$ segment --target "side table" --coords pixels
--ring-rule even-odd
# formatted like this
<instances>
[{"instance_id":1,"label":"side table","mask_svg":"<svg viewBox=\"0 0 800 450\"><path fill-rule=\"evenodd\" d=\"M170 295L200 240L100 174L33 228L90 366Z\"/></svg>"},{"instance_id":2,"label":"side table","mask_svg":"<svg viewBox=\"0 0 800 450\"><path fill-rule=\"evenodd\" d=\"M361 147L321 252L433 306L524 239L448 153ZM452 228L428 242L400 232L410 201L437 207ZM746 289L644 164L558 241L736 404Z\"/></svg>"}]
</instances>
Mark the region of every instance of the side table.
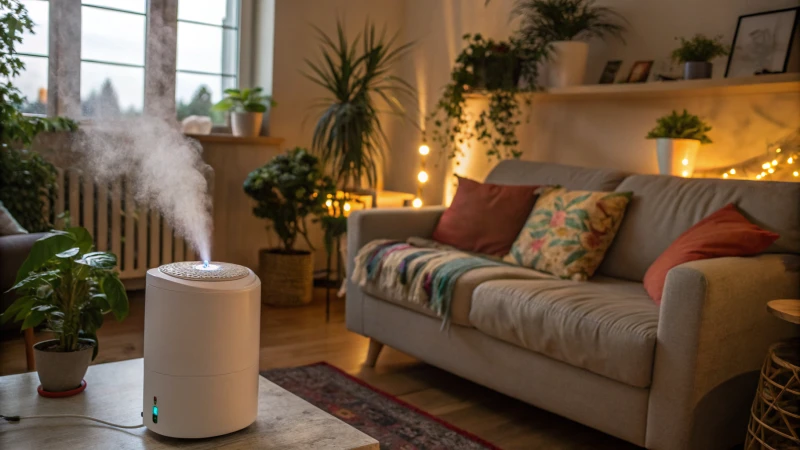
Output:
<instances>
[{"instance_id":1,"label":"side table","mask_svg":"<svg viewBox=\"0 0 800 450\"><path fill-rule=\"evenodd\" d=\"M748 450L764 449L774 450L800 447L800 338L776 343L770 346L767 356L762 367L758 387L751 409L751 415L744 448ZM771 300L766 308L777 317L792 323L800 324L800 300Z\"/></svg>"}]
</instances>

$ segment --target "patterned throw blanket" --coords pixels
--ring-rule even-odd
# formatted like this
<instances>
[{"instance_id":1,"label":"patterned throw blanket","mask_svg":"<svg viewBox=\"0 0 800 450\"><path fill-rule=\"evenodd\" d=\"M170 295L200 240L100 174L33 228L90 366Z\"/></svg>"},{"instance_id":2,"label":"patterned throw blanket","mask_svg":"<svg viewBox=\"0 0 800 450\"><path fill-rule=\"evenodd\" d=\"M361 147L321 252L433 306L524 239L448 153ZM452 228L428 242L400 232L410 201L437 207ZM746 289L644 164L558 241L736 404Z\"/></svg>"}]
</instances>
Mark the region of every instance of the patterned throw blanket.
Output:
<instances>
[{"instance_id":1,"label":"patterned throw blanket","mask_svg":"<svg viewBox=\"0 0 800 450\"><path fill-rule=\"evenodd\" d=\"M355 258L355 268L351 279L363 287L369 283L396 298L401 298L411 303L426 306L443 319L443 328L449 324L452 295L456 282L461 275L476 268L508 265L504 262L489 259L447 247L433 246L424 240L412 238L407 242L388 240L375 240L361 248Z\"/></svg>"}]
</instances>

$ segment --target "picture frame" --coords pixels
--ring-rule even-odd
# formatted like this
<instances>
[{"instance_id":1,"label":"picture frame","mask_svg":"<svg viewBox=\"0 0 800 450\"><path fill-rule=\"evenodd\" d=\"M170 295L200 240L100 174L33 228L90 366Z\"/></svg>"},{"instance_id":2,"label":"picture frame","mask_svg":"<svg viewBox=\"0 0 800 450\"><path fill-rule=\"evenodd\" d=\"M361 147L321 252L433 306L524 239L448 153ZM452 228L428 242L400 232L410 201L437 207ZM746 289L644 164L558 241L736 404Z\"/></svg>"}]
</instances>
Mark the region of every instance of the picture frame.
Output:
<instances>
[{"instance_id":1,"label":"picture frame","mask_svg":"<svg viewBox=\"0 0 800 450\"><path fill-rule=\"evenodd\" d=\"M735 77L774 73L785 73L788 66L792 48L796 43L796 37L800 20L800 7L794 7L770 11L739 16L726 68L725 77Z\"/></svg>"},{"instance_id":2,"label":"picture frame","mask_svg":"<svg viewBox=\"0 0 800 450\"><path fill-rule=\"evenodd\" d=\"M628 83L642 83L647 81L654 62L653 60L646 60L644 61L636 61L632 66L626 81Z\"/></svg>"},{"instance_id":3,"label":"picture frame","mask_svg":"<svg viewBox=\"0 0 800 450\"><path fill-rule=\"evenodd\" d=\"M618 72L622 64L622 60L611 60L607 62L605 67L598 82L600 84L613 84L616 78Z\"/></svg>"}]
</instances>

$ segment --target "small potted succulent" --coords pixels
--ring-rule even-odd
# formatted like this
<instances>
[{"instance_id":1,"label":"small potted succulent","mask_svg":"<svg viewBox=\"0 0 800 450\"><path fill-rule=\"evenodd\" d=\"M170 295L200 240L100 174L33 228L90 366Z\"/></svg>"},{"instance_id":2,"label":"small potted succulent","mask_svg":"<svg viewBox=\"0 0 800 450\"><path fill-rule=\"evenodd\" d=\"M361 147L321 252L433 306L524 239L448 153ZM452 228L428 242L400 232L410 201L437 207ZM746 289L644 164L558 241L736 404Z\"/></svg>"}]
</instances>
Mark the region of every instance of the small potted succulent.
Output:
<instances>
[{"instance_id":1,"label":"small potted succulent","mask_svg":"<svg viewBox=\"0 0 800 450\"><path fill-rule=\"evenodd\" d=\"M713 128L697 116L689 113L685 109L680 115L675 110L670 114L657 119L657 125L647 134L646 139L656 139L657 145L657 157L660 174L677 175L690 178L694 170L697 153L701 144L707 144L712 142L706 133Z\"/></svg>"},{"instance_id":2,"label":"small potted succulent","mask_svg":"<svg viewBox=\"0 0 800 450\"><path fill-rule=\"evenodd\" d=\"M697 34L692 39L678 38L680 41L680 46L673 51L672 57L676 62L684 64L684 79L700 79L711 78L713 69L713 65L710 61L714 58L727 55L729 51L727 46L721 43L721 35L711 39L701 34Z\"/></svg>"},{"instance_id":3,"label":"small potted succulent","mask_svg":"<svg viewBox=\"0 0 800 450\"><path fill-rule=\"evenodd\" d=\"M237 136L248 137L258 136L260 133L264 115L270 108L276 105L271 96L262 94L263 89L259 86L251 89L227 89L223 92L227 95L212 107L212 111L229 111L233 135Z\"/></svg>"},{"instance_id":4,"label":"small potted succulent","mask_svg":"<svg viewBox=\"0 0 800 450\"><path fill-rule=\"evenodd\" d=\"M117 259L113 253L92 251L93 241L88 231L81 227L73 227L63 231L53 231L34 243L29 255L18 271L16 283L11 289L16 291L18 298L0 317L0 321L4 323L10 320L21 321L23 330L46 323L47 329L55 335L55 339L45 340L34 345L34 354L42 391L49 393L79 391L89 364L96 356L99 348L96 331L102 326L104 314L112 313L119 322L128 315L129 306L125 289L115 270Z\"/></svg>"},{"instance_id":5,"label":"small potted succulent","mask_svg":"<svg viewBox=\"0 0 800 450\"><path fill-rule=\"evenodd\" d=\"M309 303L312 299L313 277L313 259L310 251L295 248L298 236L302 237L312 251L313 247L309 240L307 218L321 216L327 212L326 203L329 194L336 193L333 181L322 174L322 167L317 157L298 147L274 158L265 165L250 173L244 183L244 192L257 202L252 211L256 217L268 219L282 243L281 247L261 250L259 254L259 274L262 284L262 302L275 306L297 306Z\"/></svg>"}]
</instances>

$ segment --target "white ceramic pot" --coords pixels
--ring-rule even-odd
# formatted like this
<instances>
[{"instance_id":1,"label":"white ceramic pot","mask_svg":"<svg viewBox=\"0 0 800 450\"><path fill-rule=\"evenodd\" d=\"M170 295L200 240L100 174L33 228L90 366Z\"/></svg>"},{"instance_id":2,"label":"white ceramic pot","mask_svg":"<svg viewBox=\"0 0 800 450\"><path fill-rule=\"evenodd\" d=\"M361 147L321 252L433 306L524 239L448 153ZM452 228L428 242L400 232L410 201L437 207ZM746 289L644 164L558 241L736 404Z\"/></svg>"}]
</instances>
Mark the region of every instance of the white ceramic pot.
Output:
<instances>
[{"instance_id":1,"label":"white ceramic pot","mask_svg":"<svg viewBox=\"0 0 800 450\"><path fill-rule=\"evenodd\" d=\"M689 177L693 174L698 150L701 144L700 140L688 139L656 138L657 146L657 154L659 170L660 174Z\"/></svg>"},{"instance_id":2,"label":"white ceramic pot","mask_svg":"<svg viewBox=\"0 0 800 450\"><path fill-rule=\"evenodd\" d=\"M257 112L234 112L230 113L232 132L234 136L249 137L259 136L261 130L261 126L263 118L263 113Z\"/></svg>"},{"instance_id":3,"label":"white ceramic pot","mask_svg":"<svg viewBox=\"0 0 800 450\"><path fill-rule=\"evenodd\" d=\"M583 84L585 76L588 54L588 44L580 41L557 41L552 43L552 51L550 59L547 61L545 70L547 83L548 87L558 88Z\"/></svg>"},{"instance_id":4,"label":"white ceramic pot","mask_svg":"<svg viewBox=\"0 0 800 450\"><path fill-rule=\"evenodd\" d=\"M81 350L70 352L47 351L45 350L58 344L58 340L53 339L40 342L34 345L34 355L38 376L43 389L49 392L61 392L71 390L79 387L91 361L94 348L94 344L89 341L80 340L84 345Z\"/></svg>"}]
</instances>

